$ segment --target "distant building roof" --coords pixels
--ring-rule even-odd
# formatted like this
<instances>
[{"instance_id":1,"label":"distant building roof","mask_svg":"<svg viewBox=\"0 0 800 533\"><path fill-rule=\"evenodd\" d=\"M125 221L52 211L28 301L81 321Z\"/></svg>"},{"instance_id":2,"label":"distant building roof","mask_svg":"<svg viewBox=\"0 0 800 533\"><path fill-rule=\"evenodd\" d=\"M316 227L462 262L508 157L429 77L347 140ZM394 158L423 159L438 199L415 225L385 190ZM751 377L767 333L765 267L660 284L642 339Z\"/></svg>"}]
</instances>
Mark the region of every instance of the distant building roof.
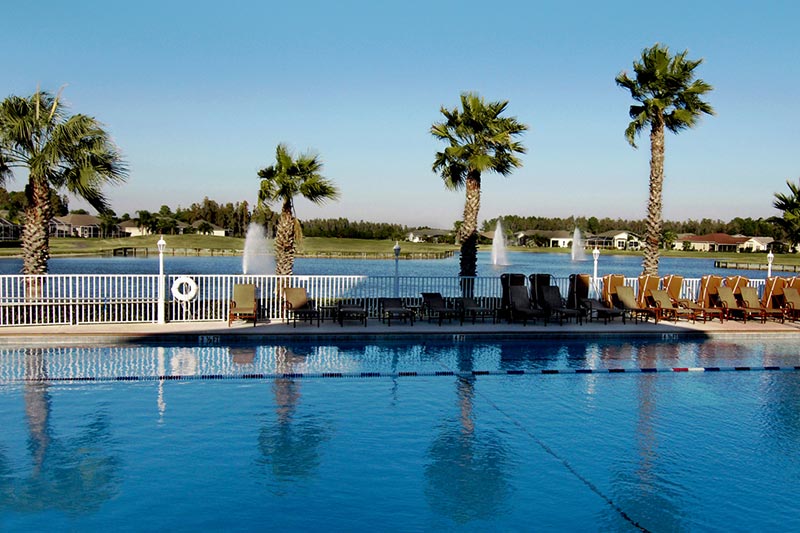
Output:
<instances>
[{"instance_id":1,"label":"distant building roof","mask_svg":"<svg viewBox=\"0 0 800 533\"><path fill-rule=\"evenodd\" d=\"M63 216L54 218L58 223L75 227L88 226L100 226L100 219L96 216L85 214L73 214L75 213Z\"/></svg>"},{"instance_id":2,"label":"distant building roof","mask_svg":"<svg viewBox=\"0 0 800 533\"><path fill-rule=\"evenodd\" d=\"M750 239L747 237L737 237L722 233L711 233L713 234L687 236L683 238L684 241L701 243L702 242L713 243L723 245L739 245Z\"/></svg>"}]
</instances>

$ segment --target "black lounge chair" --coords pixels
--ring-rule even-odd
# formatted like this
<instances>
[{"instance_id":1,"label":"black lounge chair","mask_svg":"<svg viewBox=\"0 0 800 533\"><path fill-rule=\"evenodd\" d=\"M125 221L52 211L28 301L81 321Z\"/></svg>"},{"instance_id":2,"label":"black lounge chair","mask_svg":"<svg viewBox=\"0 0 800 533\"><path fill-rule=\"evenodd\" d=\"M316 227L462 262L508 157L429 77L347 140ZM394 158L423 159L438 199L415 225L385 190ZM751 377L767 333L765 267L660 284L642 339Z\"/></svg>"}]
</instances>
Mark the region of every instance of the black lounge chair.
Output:
<instances>
[{"instance_id":1,"label":"black lounge chair","mask_svg":"<svg viewBox=\"0 0 800 533\"><path fill-rule=\"evenodd\" d=\"M430 323L434 318L438 318L439 325L441 326L445 318L450 321L454 318L461 319L461 313L456 308L447 307L445 300L440 293L434 293L422 292L423 303L422 311L428 318Z\"/></svg>"},{"instance_id":2,"label":"black lounge chair","mask_svg":"<svg viewBox=\"0 0 800 533\"><path fill-rule=\"evenodd\" d=\"M509 286L509 297L510 301L509 316L509 323L521 319L523 320L523 324L526 325L529 318L535 323L537 318L542 318L547 325L547 319L546 312L542 309L533 305L530 299L527 288L521 285Z\"/></svg>"},{"instance_id":3,"label":"black lounge chair","mask_svg":"<svg viewBox=\"0 0 800 533\"><path fill-rule=\"evenodd\" d=\"M605 324L607 324L609 320L613 320L617 317L621 317L624 325L626 322L626 313L621 309L608 307L605 303L598 299L586 298L581 301L580 305L586 309L590 322L593 318L598 320L603 319Z\"/></svg>"},{"instance_id":4,"label":"black lounge chair","mask_svg":"<svg viewBox=\"0 0 800 533\"><path fill-rule=\"evenodd\" d=\"M496 323L497 319L497 310L487 307L482 306L473 298L463 297L458 300L458 304L461 315L462 324L467 318L472 318L472 323L475 324L477 318L481 318L482 323L486 317L492 318L492 323Z\"/></svg>"},{"instance_id":5,"label":"black lounge chair","mask_svg":"<svg viewBox=\"0 0 800 533\"><path fill-rule=\"evenodd\" d=\"M556 286L541 286L539 289L539 295L541 303L549 318L556 317L559 319L559 324L562 325L565 318L570 319L574 318L580 323L582 323L582 313L576 309L567 308L565 303L560 294L560 289Z\"/></svg>"},{"instance_id":6,"label":"black lounge chair","mask_svg":"<svg viewBox=\"0 0 800 533\"><path fill-rule=\"evenodd\" d=\"M391 321L393 317L404 321L409 320L411 325L413 326L415 314L413 310L403 305L401 298L379 298L379 318L387 323L387 326L391 326Z\"/></svg>"},{"instance_id":7,"label":"black lounge chair","mask_svg":"<svg viewBox=\"0 0 800 533\"><path fill-rule=\"evenodd\" d=\"M312 322L316 318L318 328L320 324L320 314L313 299L309 299L305 288L284 288L283 292L287 323L291 317L294 328L298 320Z\"/></svg>"},{"instance_id":8,"label":"black lounge chair","mask_svg":"<svg viewBox=\"0 0 800 533\"><path fill-rule=\"evenodd\" d=\"M342 327L344 324L344 320L351 319L361 321L366 328L367 325L367 311L365 305L362 303L337 301L336 317Z\"/></svg>"}]
</instances>

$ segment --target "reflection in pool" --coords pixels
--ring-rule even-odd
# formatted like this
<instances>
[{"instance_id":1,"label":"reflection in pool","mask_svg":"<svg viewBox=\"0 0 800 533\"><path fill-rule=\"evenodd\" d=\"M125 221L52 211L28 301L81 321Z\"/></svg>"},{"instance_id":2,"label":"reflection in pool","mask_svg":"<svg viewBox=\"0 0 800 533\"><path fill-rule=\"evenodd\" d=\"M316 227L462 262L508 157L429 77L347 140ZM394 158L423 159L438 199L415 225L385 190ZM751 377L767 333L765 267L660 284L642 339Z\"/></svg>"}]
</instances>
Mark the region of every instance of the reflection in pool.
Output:
<instances>
[{"instance_id":1,"label":"reflection in pool","mask_svg":"<svg viewBox=\"0 0 800 533\"><path fill-rule=\"evenodd\" d=\"M3 348L0 353L0 526L5 530L58 529L89 530L123 529L241 529L366 530L378 524L389 530L521 529L656 530L799 529L800 515L795 504L800 493L800 371L677 373L575 374L576 369L767 366L791 369L800 362L792 339L659 342L633 338L596 341L339 342L198 347L190 345L35 348ZM544 369L573 371L566 374L541 374Z\"/></svg>"}]
</instances>

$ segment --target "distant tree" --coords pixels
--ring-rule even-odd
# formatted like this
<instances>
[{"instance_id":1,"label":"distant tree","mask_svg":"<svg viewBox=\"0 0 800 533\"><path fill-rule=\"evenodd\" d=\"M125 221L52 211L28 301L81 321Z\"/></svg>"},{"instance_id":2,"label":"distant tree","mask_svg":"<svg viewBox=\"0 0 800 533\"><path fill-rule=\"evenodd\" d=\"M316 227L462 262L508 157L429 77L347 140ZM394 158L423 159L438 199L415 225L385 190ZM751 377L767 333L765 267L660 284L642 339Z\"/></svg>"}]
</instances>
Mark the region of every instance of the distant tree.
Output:
<instances>
[{"instance_id":1,"label":"distant tree","mask_svg":"<svg viewBox=\"0 0 800 533\"><path fill-rule=\"evenodd\" d=\"M337 189L332 182L321 175L322 163L317 155L301 154L295 159L285 145L279 144L276 149L276 163L259 171L258 175L261 180L258 200L260 205L281 202L281 209L275 241L276 265L276 275L292 275L295 252L295 245L299 227L294 208L294 198L299 195L314 203L318 204L337 199L339 194Z\"/></svg>"},{"instance_id":2,"label":"distant tree","mask_svg":"<svg viewBox=\"0 0 800 533\"><path fill-rule=\"evenodd\" d=\"M83 209L77 209L73 210L70 210L69 213L72 214L88 215L89 213L87 210Z\"/></svg>"},{"instance_id":3,"label":"distant tree","mask_svg":"<svg viewBox=\"0 0 800 533\"><path fill-rule=\"evenodd\" d=\"M667 230L662 233L661 240L662 245L665 250L671 250L675 241L677 240L677 236L675 232L670 230Z\"/></svg>"},{"instance_id":4,"label":"distant tree","mask_svg":"<svg viewBox=\"0 0 800 533\"><path fill-rule=\"evenodd\" d=\"M38 91L30 97L11 96L0 102L0 186L10 177L14 168L23 168L27 176L26 199L22 240L23 270L25 274L44 274L48 272L49 249L49 223L53 216L52 192L63 189L84 199L101 214L109 208L101 186L110 183L119 183L125 180L127 171L121 155L100 123L93 118L82 114L69 116L58 97L45 92Z\"/></svg>"},{"instance_id":5,"label":"distant tree","mask_svg":"<svg viewBox=\"0 0 800 533\"><path fill-rule=\"evenodd\" d=\"M204 235L209 235L213 233L213 228L211 224L205 221L201 221L197 226L197 232Z\"/></svg>"},{"instance_id":6,"label":"distant tree","mask_svg":"<svg viewBox=\"0 0 800 533\"><path fill-rule=\"evenodd\" d=\"M780 217L776 216L770 217L769 221L782 230L786 240L790 243L791 248L796 248L800 241L800 184L794 184L788 179L786 183L789 189L789 194L779 193L774 194L773 206L783 213Z\"/></svg>"},{"instance_id":7,"label":"distant tree","mask_svg":"<svg viewBox=\"0 0 800 533\"><path fill-rule=\"evenodd\" d=\"M703 60L687 60L688 51L671 56L668 47L656 44L642 51L641 60L633 63L635 77L631 78L624 72L616 76L616 84L630 91L632 98L639 103L629 107L629 113L631 120L625 132L628 142L635 148L635 137L649 125L651 151L649 196L647 212L647 226L643 266L643 274L658 275L659 246L662 224L662 196L664 176L664 129L674 133L695 126L701 114L714 115L712 107L700 98L713 88L701 79L694 80L694 71Z\"/></svg>"},{"instance_id":8,"label":"distant tree","mask_svg":"<svg viewBox=\"0 0 800 533\"><path fill-rule=\"evenodd\" d=\"M514 117L501 117L508 105L508 101L487 102L477 94L467 92L461 94L461 109L448 109L442 106L441 111L445 118L443 122L434 123L431 128L432 136L448 144L444 150L436 153L432 169L441 176L446 187L453 190L466 189L466 198L459 238L461 245L459 276L464 277L474 277L477 273L478 216L480 207L481 179L484 172L493 172L506 176L522 164L516 155L525 153L525 147L514 139L529 128Z\"/></svg>"}]
</instances>

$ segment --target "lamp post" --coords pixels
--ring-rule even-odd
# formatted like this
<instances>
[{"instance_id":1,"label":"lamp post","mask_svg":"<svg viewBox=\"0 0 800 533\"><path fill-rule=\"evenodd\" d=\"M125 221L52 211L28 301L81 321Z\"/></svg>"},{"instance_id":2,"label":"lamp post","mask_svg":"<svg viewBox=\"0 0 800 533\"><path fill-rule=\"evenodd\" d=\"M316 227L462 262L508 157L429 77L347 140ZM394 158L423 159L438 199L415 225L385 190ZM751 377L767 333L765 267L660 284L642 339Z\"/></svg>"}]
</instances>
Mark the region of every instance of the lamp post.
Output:
<instances>
[{"instance_id":1,"label":"lamp post","mask_svg":"<svg viewBox=\"0 0 800 533\"><path fill-rule=\"evenodd\" d=\"M768 279L770 276L771 278L772 264L774 260L774 255L772 251L773 250L770 250L767 255L767 260L768 266L767 275Z\"/></svg>"},{"instance_id":2,"label":"lamp post","mask_svg":"<svg viewBox=\"0 0 800 533\"><path fill-rule=\"evenodd\" d=\"M158 292L158 324L165 324L165 281L164 272L163 255L166 245L162 235L157 243L157 246L159 254L159 269Z\"/></svg>"},{"instance_id":3,"label":"lamp post","mask_svg":"<svg viewBox=\"0 0 800 533\"><path fill-rule=\"evenodd\" d=\"M395 260L395 281L394 294L395 298L399 298L399 259L401 248L398 240L393 248Z\"/></svg>"},{"instance_id":4,"label":"lamp post","mask_svg":"<svg viewBox=\"0 0 800 533\"><path fill-rule=\"evenodd\" d=\"M594 287L595 297L599 297L599 285L597 277L598 277L598 261L600 254L599 249L595 246L592 252L593 261L594 261L592 282Z\"/></svg>"}]
</instances>

